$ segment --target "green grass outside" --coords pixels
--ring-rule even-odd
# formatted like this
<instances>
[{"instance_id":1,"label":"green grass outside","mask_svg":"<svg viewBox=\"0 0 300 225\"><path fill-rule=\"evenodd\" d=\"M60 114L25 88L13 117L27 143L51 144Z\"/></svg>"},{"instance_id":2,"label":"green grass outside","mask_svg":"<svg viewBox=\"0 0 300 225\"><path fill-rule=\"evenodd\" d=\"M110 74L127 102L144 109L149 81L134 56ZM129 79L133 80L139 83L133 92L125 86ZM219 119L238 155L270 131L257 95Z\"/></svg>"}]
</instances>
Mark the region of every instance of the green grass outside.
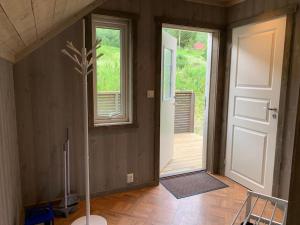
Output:
<instances>
[{"instance_id":1,"label":"green grass outside","mask_svg":"<svg viewBox=\"0 0 300 225\"><path fill-rule=\"evenodd\" d=\"M103 55L101 58L97 60L97 88L98 92L103 91L120 91L120 49L119 47L115 47L104 45L99 49L97 51L98 56L101 52Z\"/></svg>"}]
</instances>

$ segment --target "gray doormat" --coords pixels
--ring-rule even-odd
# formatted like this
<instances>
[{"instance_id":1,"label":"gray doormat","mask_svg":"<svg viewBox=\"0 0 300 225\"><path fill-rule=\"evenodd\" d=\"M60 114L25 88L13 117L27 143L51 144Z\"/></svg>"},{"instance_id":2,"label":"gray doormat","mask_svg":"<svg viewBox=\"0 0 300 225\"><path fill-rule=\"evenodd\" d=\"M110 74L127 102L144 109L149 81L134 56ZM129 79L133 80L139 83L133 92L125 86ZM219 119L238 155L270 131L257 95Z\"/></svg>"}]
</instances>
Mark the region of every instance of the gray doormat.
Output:
<instances>
[{"instance_id":1,"label":"gray doormat","mask_svg":"<svg viewBox=\"0 0 300 225\"><path fill-rule=\"evenodd\" d=\"M219 180L210 175L205 171L198 171L200 172L196 172L179 175L162 178L160 179L160 183L168 190L178 199L200 194L228 187L229 186L225 184Z\"/></svg>"}]
</instances>

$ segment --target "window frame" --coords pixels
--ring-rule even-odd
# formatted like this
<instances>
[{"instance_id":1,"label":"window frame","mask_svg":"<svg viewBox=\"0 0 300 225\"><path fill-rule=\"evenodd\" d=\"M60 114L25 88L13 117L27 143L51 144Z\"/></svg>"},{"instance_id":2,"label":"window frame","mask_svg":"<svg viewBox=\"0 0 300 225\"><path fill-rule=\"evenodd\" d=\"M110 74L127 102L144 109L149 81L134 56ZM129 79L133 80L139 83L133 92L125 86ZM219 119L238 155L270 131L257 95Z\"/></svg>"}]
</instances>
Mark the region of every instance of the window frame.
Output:
<instances>
[{"instance_id":1,"label":"window frame","mask_svg":"<svg viewBox=\"0 0 300 225\"><path fill-rule=\"evenodd\" d=\"M132 19L105 15L92 14L91 20L92 26L92 43L95 43L96 39L96 29L97 27L120 30L120 38L121 36L120 45L120 78L121 82L120 87L121 115L112 117L99 116L97 113L98 104L97 103L97 71L96 60L94 61L93 82L93 124L95 127L133 124L133 89L132 85L133 79L132 80L133 66L133 58L132 25ZM96 51L93 52L94 56L96 55Z\"/></svg>"}]
</instances>

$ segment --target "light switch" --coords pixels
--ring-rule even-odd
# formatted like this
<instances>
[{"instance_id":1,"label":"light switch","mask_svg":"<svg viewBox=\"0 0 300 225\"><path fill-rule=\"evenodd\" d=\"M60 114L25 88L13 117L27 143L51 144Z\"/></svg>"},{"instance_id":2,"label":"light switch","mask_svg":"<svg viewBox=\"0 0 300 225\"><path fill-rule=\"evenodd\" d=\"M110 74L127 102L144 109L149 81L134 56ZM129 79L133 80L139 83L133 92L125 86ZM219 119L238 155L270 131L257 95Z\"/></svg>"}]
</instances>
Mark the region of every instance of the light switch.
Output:
<instances>
[{"instance_id":1,"label":"light switch","mask_svg":"<svg viewBox=\"0 0 300 225\"><path fill-rule=\"evenodd\" d=\"M148 90L147 93L147 98L154 98L155 97L155 93L154 90Z\"/></svg>"}]
</instances>

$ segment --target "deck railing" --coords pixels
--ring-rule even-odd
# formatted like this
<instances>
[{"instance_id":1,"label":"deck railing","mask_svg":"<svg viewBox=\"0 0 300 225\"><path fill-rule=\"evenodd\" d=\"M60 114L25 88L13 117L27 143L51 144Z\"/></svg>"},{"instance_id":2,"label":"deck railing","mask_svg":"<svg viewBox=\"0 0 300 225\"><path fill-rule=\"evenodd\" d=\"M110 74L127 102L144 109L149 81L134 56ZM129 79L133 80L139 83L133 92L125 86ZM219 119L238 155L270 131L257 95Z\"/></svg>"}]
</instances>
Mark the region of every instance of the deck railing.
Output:
<instances>
[{"instance_id":1,"label":"deck railing","mask_svg":"<svg viewBox=\"0 0 300 225\"><path fill-rule=\"evenodd\" d=\"M195 93L192 91L176 91L175 100L175 118L174 125L175 133L194 132L194 125L195 97ZM120 112L121 105L120 94L119 92L102 92L97 94L98 115L106 116L112 113Z\"/></svg>"},{"instance_id":2,"label":"deck railing","mask_svg":"<svg viewBox=\"0 0 300 225\"><path fill-rule=\"evenodd\" d=\"M103 116L107 116L111 114L112 113L119 113L120 111L121 106L120 93L118 92L102 92L97 94L97 101L98 109L97 114Z\"/></svg>"},{"instance_id":3,"label":"deck railing","mask_svg":"<svg viewBox=\"0 0 300 225\"><path fill-rule=\"evenodd\" d=\"M194 132L194 128L195 104L195 95L193 91L176 91L175 100L175 133L179 133Z\"/></svg>"}]
</instances>

